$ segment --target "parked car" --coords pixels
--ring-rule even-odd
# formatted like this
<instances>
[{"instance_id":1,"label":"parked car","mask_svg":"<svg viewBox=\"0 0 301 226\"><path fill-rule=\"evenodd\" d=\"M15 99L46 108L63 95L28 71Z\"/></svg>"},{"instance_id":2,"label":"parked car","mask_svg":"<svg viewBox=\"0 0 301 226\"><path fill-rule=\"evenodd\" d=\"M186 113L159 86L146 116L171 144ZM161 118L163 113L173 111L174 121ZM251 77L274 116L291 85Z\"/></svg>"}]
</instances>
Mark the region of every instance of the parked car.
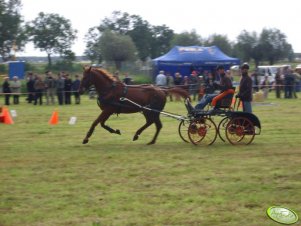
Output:
<instances>
[{"instance_id":1,"label":"parked car","mask_svg":"<svg viewBox=\"0 0 301 226\"><path fill-rule=\"evenodd\" d=\"M275 76L277 72L278 68L279 69L282 71L279 73L283 74L283 69L286 67L292 67L289 65L269 65L265 66L258 66L257 70L258 76L260 83L263 81L265 76L267 76L269 77L269 81L272 86L275 82Z\"/></svg>"}]
</instances>

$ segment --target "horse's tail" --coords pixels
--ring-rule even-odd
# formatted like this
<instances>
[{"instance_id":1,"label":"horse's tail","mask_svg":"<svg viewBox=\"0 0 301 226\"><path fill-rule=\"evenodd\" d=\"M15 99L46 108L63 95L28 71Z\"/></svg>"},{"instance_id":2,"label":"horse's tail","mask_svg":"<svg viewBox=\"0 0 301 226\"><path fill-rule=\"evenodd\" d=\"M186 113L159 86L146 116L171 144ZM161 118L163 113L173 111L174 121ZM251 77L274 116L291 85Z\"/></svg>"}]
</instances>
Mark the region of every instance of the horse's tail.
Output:
<instances>
[{"instance_id":1,"label":"horse's tail","mask_svg":"<svg viewBox=\"0 0 301 226\"><path fill-rule=\"evenodd\" d=\"M169 88L165 88L161 89L165 92L166 95L176 95L181 97L184 98L185 101L187 98L190 100L190 96L188 92L188 91L180 87L171 87Z\"/></svg>"}]
</instances>

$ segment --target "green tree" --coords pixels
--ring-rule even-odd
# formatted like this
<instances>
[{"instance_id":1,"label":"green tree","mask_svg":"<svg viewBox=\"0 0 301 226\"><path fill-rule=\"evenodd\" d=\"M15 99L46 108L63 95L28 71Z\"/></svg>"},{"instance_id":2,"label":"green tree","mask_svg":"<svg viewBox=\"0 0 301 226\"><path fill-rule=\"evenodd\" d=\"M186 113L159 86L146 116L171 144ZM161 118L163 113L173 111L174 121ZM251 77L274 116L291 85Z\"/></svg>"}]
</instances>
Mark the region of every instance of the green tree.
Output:
<instances>
[{"instance_id":1,"label":"green tree","mask_svg":"<svg viewBox=\"0 0 301 226\"><path fill-rule=\"evenodd\" d=\"M27 39L22 26L23 21L20 13L21 5L21 0L0 0L0 55L3 61L13 60L15 52L21 51L26 43Z\"/></svg>"},{"instance_id":2,"label":"green tree","mask_svg":"<svg viewBox=\"0 0 301 226\"><path fill-rule=\"evenodd\" d=\"M167 52L170 48L172 39L174 34L173 30L172 30L165 25L157 26L151 26L148 22L137 15L132 15L118 11L113 11L112 16L104 19L98 27L92 28L89 30L89 34L86 35L87 47L85 52L89 58L93 61L101 59L101 55L99 47L99 40L102 34L105 30L109 30L113 31L118 34L123 35L127 35L131 37L137 49L139 60L144 61L149 57L156 57L162 54ZM91 34L92 29L94 33Z\"/></svg>"},{"instance_id":3,"label":"green tree","mask_svg":"<svg viewBox=\"0 0 301 226\"><path fill-rule=\"evenodd\" d=\"M132 39L138 51L138 55L140 60L144 62L150 55L151 49L151 45L152 33L151 26L147 21L143 20L140 16L134 15L131 16L132 25L132 29L127 32L127 33Z\"/></svg>"},{"instance_id":4,"label":"green tree","mask_svg":"<svg viewBox=\"0 0 301 226\"><path fill-rule=\"evenodd\" d=\"M236 52L236 56L237 55L245 62L249 62L252 58L254 61L256 66L258 66L263 59L263 51L261 50L261 46L259 42L259 38L256 32L249 32L245 30L244 30L238 35L237 39L237 43L236 43L234 48Z\"/></svg>"},{"instance_id":5,"label":"green tree","mask_svg":"<svg viewBox=\"0 0 301 226\"><path fill-rule=\"evenodd\" d=\"M73 43L76 38L77 31L72 28L70 20L66 19L58 14L47 14L40 12L37 18L27 24L27 30L31 41L33 41L35 48L39 48L41 51L45 51L47 54L49 68L52 64L51 57L54 54L58 54L63 57L66 57L70 59L71 53L71 47Z\"/></svg>"},{"instance_id":6,"label":"green tree","mask_svg":"<svg viewBox=\"0 0 301 226\"><path fill-rule=\"evenodd\" d=\"M195 30L190 31L192 32L183 32L179 34L174 34L174 36L171 42L171 46L177 46L175 45L183 46L187 46L202 45L202 43L200 35L197 34Z\"/></svg>"},{"instance_id":7,"label":"green tree","mask_svg":"<svg viewBox=\"0 0 301 226\"><path fill-rule=\"evenodd\" d=\"M127 61L132 61L136 59L135 53L137 52L135 45L130 37L126 35L117 34L109 30L108 30L104 32L103 33L99 41L101 53L102 53L103 57L106 61L114 61L117 70L121 70L122 62Z\"/></svg>"},{"instance_id":8,"label":"green tree","mask_svg":"<svg viewBox=\"0 0 301 226\"><path fill-rule=\"evenodd\" d=\"M232 48L231 43L226 35L214 34L212 35L210 35L206 41L205 39L204 45L207 46L214 46L214 45L221 49L225 54L231 55L232 53Z\"/></svg>"},{"instance_id":9,"label":"green tree","mask_svg":"<svg viewBox=\"0 0 301 226\"><path fill-rule=\"evenodd\" d=\"M148 56L150 56L150 44L152 36L152 33L150 24L137 15L131 15L125 12L114 11L111 17L106 17L102 22L96 29L100 34L106 30L110 30L122 35L129 35L132 39L138 51L138 55L141 61L145 61ZM93 37L91 35L87 35L88 39L87 40L87 48L91 48L93 50L87 50L88 55L93 57L89 59L93 59L100 54L95 51L98 47L98 41L97 35Z\"/></svg>"},{"instance_id":10,"label":"green tree","mask_svg":"<svg viewBox=\"0 0 301 226\"><path fill-rule=\"evenodd\" d=\"M289 58L291 54L293 51L292 47L286 40L286 35L280 31L281 30L275 28L269 29L264 28L261 33L259 40L260 46L263 53L264 58L269 61L270 64L272 65L277 61L281 59L288 58Z\"/></svg>"},{"instance_id":11,"label":"green tree","mask_svg":"<svg viewBox=\"0 0 301 226\"><path fill-rule=\"evenodd\" d=\"M172 40L174 35L174 31L165 25L160 25L162 26L153 26L152 29L151 51L151 58L155 58L161 56L161 55L166 53L170 50L171 46L171 40Z\"/></svg>"},{"instance_id":12,"label":"green tree","mask_svg":"<svg viewBox=\"0 0 301 226\"><path fill-rule=\"evenodd\" d=\"M101 34L96 26L92 28L91 27L86 35L85 34L86 48L84 53L91 61L92 62L101 63L103 59L102 52L101 54L100 41Z\"/></svg>"},{"instance_id":13,"label":"green tree","mask_svg":"<svg viewBox=\"0 0 301 226\"><path fill-rule=\"evenodd\" d=\"M111 17L106 17L99 26L98 28L100 32L105 32L103 31L109 30L114 31L120 34L125 35L131 30L131 17L128 13L119 11L113 11Z\"/></svg>"}]
</instances>

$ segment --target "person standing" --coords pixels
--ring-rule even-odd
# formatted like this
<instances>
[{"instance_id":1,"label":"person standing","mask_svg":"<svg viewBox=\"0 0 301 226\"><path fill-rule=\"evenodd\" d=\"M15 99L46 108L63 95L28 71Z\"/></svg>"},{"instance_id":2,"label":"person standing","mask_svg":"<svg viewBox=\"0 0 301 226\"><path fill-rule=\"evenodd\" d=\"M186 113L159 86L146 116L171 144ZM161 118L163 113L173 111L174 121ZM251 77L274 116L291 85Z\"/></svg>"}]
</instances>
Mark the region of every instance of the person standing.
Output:
<instances>
[{"instance_id":1,"label":"person standing","mask_svg":"<svg viewBox=\"0 0 301 226\"><path fill-rule=\"evenodd\" d=\"M80 104L80 96L79 92L80 84L80 80L78 75L75 75L75 79L72 83L72 91L74 95L75 99L75 104Z\"/></svg>"},{"instance_id":2,"label":"person standing","mask_svg":"<svg viewBox=\"0 0 301 226\"><path fill-rule=\"evenodd\" d=\"M257 68L251 76L253 84L253 90L254 92L258 92L259 91L259 87L258 74L258 70Z\"/></svg>"},{"instance_id":3,"label":"person standing","mask_svg":"<svg viewBox=\"0 0 301 226\"><path fill-rule=\"evenodd\" d=\"M178 72L177 71L174 75L174 85L180 87L182 83L182 77L180 73ZM175 95L175 99L176 101L180 101L180 97L179 95Z\"/></svg>"},{"instance_id":4,"label":"person standing","mask_svg":"<svg viewBox=\"0 0 301 226\"><path fill-rule=\"evenodd\" d=\"M210 72L209 72L205 79L204 83L205 89L205 94L213 94L215 90L214 82L214 78L212 73Z\"/></svg>"},{"instance_id":5,"label":"person standing","mask_svg":"<svg viewBox=\"0 0 301 226\"><path fill-rule=\"evenodd\" d=\"M182 82L182 88L188 92L189 92L189 77L188 76L184 76Z\"/></svg>"},{"instance_id":6,"label":"person standing","mask_svg":"<svg viewBox=\"0 0 301 226\"><path fill-rule=\"evenodd\" d=\"M269 80L268 75L265 75L264 79L261 84L261 89L263 90L263 94L265 100L266 99L268 98L269 88Z\"/></svg>"},{"instance_id":7,"label":"person standing","mask_svg":"<svg viewBox=\"0 0 301 226\"><path fill-rule=\"evenodd\" d=\"M124 76L123 83L127 85L131 85L132 83L132 79L127 72L123 74L125 75Z\"/></svg>"},{"instance_id":8,"label":"person standing","mask_svg":"<svg viewBox=\"0 0 301 226\"><path fill-rule=\"evenodd\" d=\"M58 74L57 85L57 93L58 101L59 105L63 105L64 101L64 92L65 82L62 71L61 73Z\"/></svg>"},{"instance_id":9,"label":"person standing","mask_svg":"<svg viewBox=\"0 0 301 226\"><path fill-rule=\"evenodd\" d=\"M4 81L2 85L2 89L5 97L5 105L10 105L10 98L11 92L9 80L9 77L4 77Z\"/></svg>"},{"instance_id":10,"label":"person standing","mask_svg":"<svg viewBox=\"0 0 301 226\"><path fill-rule=\"evenodd\" d=\"M65 102L66 106L67 104L71 104L71 93L72 81L70 77L69 79L69 74L66 74L65 77L64 89L65 97Z\"/></svg>"},{"instance_id":11,"label":"person standing","mask_svg":"<svg viewBox=\"0 0 301 226\"><path fill-rule=\"evenodd\" d=\"M26 83L28 95L27 100L28 103L33 103L31 102L35 100L34 99L35 89L34 88L35 80L32 72L29 72L27 76L27 85Z\"/></svg>"},{"instance_id":12,"label":"person standing","mask_svg":"<svg viewBox=\"0 0 301 226\"><path fill-rule=\"evenodd\" d=\"M194 102L197 98L196 99L198 92L199 94L199 79L197 74L196 71L193 71L190 76L189 79L189 91L190 95L194 96L193 97Z\"/></svg>"},{"instance_id":13,"label":"person standing","mask_svg":"<svg viewBox=\"0 0 301 226\"><path fill-rule=\"evenodd\" d=\"M293 73L294 78L293 91L293 96L294 98L298 98L297 93L298 88L300 81L301 77L300 74L299 74L297 69L295 69L295 71Z\"/></svg>"},{"instance_id":14,"label":"person standing","mask_svg":"<svg viewBox=\"0 0 301 226\"><path fill-rule=\"evenodd\" d=\"M164 73L164 71L160 71L158 75L156 77L156 85L159 86L165 86L167 85L167 81L166 77Z\"/></svg>"},{"instance_id":15,"label":"person standing","mask_svg":"<svg viewBox=\"0 0 301 226\"><path fill-rule=\"evenodd\" d=\"M180 73L178 72L175 73L174 81L174 85L176 86L180 86L182 83L182 77Z\"/></svg>"},{"instance_id":16,"label":"person standing","mask_svg":"<svg viewBox=\"0 0 301 226\"><path fill-rule=\"evenodd\" d=\"M294 80L294 76L292 72L292 70L287 67L285 67L284 79L285 91L285 98L293 98L293 92Z\"/></svg>"},{"instance_id":17,"label":"person standing","mask_svg":"<svg viewBox=\"0 0 301 226\"><path fill-rule=\"evenodd\" d=\"M16 75L15 77L14 75L13 80L10 85L11 89L11 91L13 94L13 103L15 104L19 104L19 99L21 91L21 83Z\"/></svg>"},{"instance_id":18,"label":"person standing","mask_svg":"<svg viewBox=\"0 0 301 226\"><path fill-rule=\"evenodd\" d=\"M239 93L235 96L238 98L243 102L243 111L245 112L252 113L252 104L251 106L252 98L252 80L248 74L249 66L247 63L244 63L241 68L241 78L239 86Z\"/></svg>"},{"instance_id":19,"label":"person standing","mask_svg":"<svg viewBox=\"0 0 301 226\"><path fill-rule=\"evenodd\" d=\"M282 80L281 75L280 68L278 68L275 76L275 86L276 98L281 98L281 91L283 83Z\"/></svg>"},{"instance_id":20,"label":"person standing","mask_svg":"<svg viewBox=\"0 0 301 226\"><path fill-rule=\"evenodd\" d=\"M171 77L171 75L168 71L166 74L166 86L169 87L169 88L174 86L174 79L172 75ZM168 94L167 97L168 99L168 95L171 102L172 100L173 102L173 96L170 94Z\"/></svg>"},{"instance_id":21,"label":"person standing","mask_svg":"<svg viewBox=\"0 0 301 226\"><path fill-rule=\"evenodd\" d=\"M45 89L45 84L41 77L42 76L37 76L37 78L34 85L35 91L35 98L34 105L37 105L37 101L39 100L39 104L42 105L43 103L43 93Z\"/></svg>"},{"instance_id":22,"label":"person standing","mask_svg":"<svg viewBox=\"0 0 301 226\"><path fill-rule=\"evenodd\" d=\"M51 71L47 71L45 72L46 74L45 84L46 92L46 102L48 106L49 104L49 98L51 101L52 106L54 103L55 105L55 98L54 98L56 90L56 80L53 78L52 73Z\"/></svg>"}]
</instances>

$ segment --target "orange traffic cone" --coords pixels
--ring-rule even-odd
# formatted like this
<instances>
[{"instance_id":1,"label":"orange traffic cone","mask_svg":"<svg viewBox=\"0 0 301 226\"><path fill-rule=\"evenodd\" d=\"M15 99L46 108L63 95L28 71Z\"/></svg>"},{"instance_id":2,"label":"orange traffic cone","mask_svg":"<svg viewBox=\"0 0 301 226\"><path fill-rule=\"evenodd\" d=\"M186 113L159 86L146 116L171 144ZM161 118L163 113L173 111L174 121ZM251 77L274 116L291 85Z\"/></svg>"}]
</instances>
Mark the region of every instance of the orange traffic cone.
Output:
<instances>
[{"instance_id":1,"label":"orange traffic cone","mask_svg":"<svg viewBox=\"0 0 301 226\"><path fill-rule=\"evenodd\" d=\"M14 124L14 122L7 108L5 107L2 108L1 121L5 124Z\"/></svg>"},{"instance_id":2,"label":"orange traffic cone","mask_svg":"<svg viewBox=\"0 0 301 226\"><path fill-rule=\"evenodd\" d=\"M54 125L58 124L58 119L59 119L58 115L58 111L55 110L52 114L51 119L50 117L49 123L50 125Z\"/></svg>"}]
</instances>

